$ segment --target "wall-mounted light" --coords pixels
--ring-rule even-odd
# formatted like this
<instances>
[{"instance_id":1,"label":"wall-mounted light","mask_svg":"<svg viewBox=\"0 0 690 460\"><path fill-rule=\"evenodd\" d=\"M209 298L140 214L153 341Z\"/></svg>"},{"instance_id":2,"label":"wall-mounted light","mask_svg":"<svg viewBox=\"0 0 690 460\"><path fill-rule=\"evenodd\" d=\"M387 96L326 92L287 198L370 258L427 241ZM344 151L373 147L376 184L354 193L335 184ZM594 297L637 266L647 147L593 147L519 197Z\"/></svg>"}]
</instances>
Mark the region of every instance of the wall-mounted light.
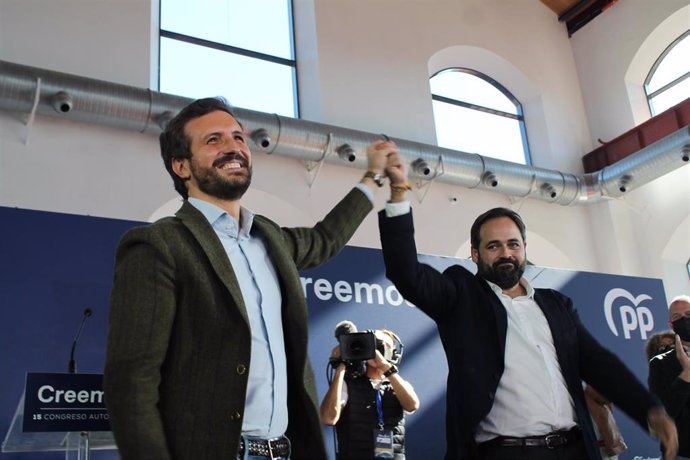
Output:
<instances>
[{"instance_id":1,"label":"wall-mounted light","mask_svg":"<svg viewBox=\"0 0 690 460\"><path fill-rule=\"evenodd\" d=\"M632 181L632 176L626 174L621 177L618 182L618 187L620 192L625 193L628 189L629 186Z\"/></svg>"},{"instance_id":2,"label":"wall-mounted light","mask_svg":"<svg viewBox=\"0 0 690 460\"><path fill-rule=\"evenodd\" d=\"M541 193L545 196L551 198L556 198L557 194L557 192L555 188L552 184L548 183L544 183L541 187Z\"/></svg>"},{"instance_id":3,"label":"wall-mounted light","mask_svg":"<svg viewBox=\"0 0 690 460\"><path fill-rule=\"evenodd\" d=\"M343 144L336 148L336 152L341 159L345 161L351 162L355 161L356 157L356 153L354 149L350 145L346 143L347 144Z\"/></svg>"},{"instance_id":4,"label":"wall-mounted light","mask_svg":"<svg viewBox=\"0 0 690 460\"><path fill-rule=\"evenodd\" d=\"M432 174L432 169L424 159L418 158L411 163L412 168L414 173L421 176L428 176Z\"/></svg>"},{"instance_id":5,"label":"wall-mounted light","mask_svg":"<svg viewBox=\"0 0 690 460\"><path fill-rule=\"evenodd\" d=\"M50 100L51 105L56 112L61 113L67 113L71 110L73 106L73 102L71 97L68 93L64 91L60 91L52 96Z\"/></svg>"},{"instance_id":6,"label":"wall-mounted light","mask_svg":"<svg viewBox=\"0 0 690 460\"><path fill-rule=\"evenodd\" d=\"M251 137L254 143L259 147L264 149L268 149L272 142L272 140L267 130L263 128L252 131Z\"/></svg>"},{"instance_id":7,"label":"wall-mounted light","mask_svg":"<svg viewBox=\"0 0 690 460\"><path fill-rule=\"evenodd\" d=\"M491 171L487 171L483 174L482 178L482 182L487 186L491 187L495 187L499 184L497 176Z\"/></svg>"}]
</instances>

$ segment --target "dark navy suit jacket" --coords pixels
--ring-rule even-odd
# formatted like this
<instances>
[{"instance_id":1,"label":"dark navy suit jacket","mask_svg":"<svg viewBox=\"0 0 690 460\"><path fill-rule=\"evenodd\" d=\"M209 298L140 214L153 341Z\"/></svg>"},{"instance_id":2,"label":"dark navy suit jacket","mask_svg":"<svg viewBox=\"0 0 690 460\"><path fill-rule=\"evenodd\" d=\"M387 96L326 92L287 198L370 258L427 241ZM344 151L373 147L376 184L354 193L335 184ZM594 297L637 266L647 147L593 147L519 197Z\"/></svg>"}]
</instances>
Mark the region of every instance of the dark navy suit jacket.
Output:
<instances>
[{"instance_id":1,"label":"dark navy suit jacket","mask_svg":"<svg viewBox=\"0 0 690 460\"><path fill-rule=\"evenodd\" d=\"M477 459L477 448L474 438L478 424L490 411L498 384L504 370L505 341L507 329L507 315L504 307L485 280L458 265L451 266L442 273L427 265L418 262L415 243L412 213L390 218L382 211L379 216L382 247L387 276L406 299L413 303L436 322L448 362L446 416L447 460ZM659 403L620 360L596 341L582 324L569 298L552 289L535 289L535 300L543 312L550 327L559 364L574 404L575 411L591 459L601 459L586 403L582 386L583 380L594 387L647 430L647 411Z\"/></svg>"}]
</instances>

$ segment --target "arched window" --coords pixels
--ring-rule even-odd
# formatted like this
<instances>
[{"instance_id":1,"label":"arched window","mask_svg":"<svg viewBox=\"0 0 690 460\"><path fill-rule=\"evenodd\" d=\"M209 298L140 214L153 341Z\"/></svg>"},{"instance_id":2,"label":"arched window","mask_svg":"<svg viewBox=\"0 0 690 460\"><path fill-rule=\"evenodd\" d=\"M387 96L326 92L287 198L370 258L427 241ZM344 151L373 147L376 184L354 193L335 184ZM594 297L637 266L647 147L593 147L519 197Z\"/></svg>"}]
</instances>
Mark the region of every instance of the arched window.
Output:
<instances>
[{"instance_id":1,"label":"arched window","mask_svg":"<svg viewBox=\"0 0 690 460\"><path fill-rule=\"evenodd\" d=\"M463 68L449 68L434 74L430 79L433 107L438 145L442 147L523 164L531 164L521 104L507 89L491 78L474 70Z\"/></svg>"},{"instance_id":2,"label":"arched window","mask_svg":"<svg viewBox=\"0 0 690 460\"><path fill-rule=\"evenodd\" d=\"M159 91L192 98L223 96L234 106L292 117L298 117L298 106L294 52L292 9L292 0L265 0L260 2L240 0L160 0L160 38Z\"/></svg>"},{"instance_id":3,"label":"arched window","mask_svg":"<svg viewBox=\"0 0 690 460\"><path fill-rule=\"evenodd\" d=\"M645 90L652 116L660 113L686 99L690 96L690 30L688 30L671 44L660 56L652 67L645 81Z\"/></svg>"}]
</instances>

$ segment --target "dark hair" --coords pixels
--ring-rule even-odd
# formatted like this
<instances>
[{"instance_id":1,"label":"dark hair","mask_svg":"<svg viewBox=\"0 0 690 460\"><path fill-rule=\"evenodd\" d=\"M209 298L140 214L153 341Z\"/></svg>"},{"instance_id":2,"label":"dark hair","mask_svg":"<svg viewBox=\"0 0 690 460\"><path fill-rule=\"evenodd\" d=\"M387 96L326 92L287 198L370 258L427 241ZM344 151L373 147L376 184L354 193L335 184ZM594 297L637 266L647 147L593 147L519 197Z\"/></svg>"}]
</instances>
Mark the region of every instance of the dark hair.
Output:
<instances>
[{"instance_id":1,"label":"dark hair","mask_svg":"<svg viewBox=\"0 0 690 460\"><path fill-rule=\"evenodd\" d=\"M648 360L650 360L655 356L665 351L666 347L663 343L663 339L669 339L675 342L675 334L672 330L662 331L663 332L656 333L650 337L647 341L645 345L645 352Z\"/></svg>"},{"instance_id":2,"label":"dark hair","mask_svg":"<svg viewBox=\"0 0 690 460\"><path fill-rule=\"evenodd\" d=\"M172 166L172 160L175 159L191 158L192 154L190 148L190 140L184 131L186 124L190 121L215 111L222 111L227 113L236 118L231 107L223 97L216 97L195 100L186 106L173 118L169 122L159 137L161 155L166 169L172 178L175 189L184 199L188 199L188 194L185 181L174 172Z\"/></svg>"},{"instance_id":3,"label":"dark hair","mask_svg":"<svg viewBox=\"0 0 690 460\"><path fill-rule=\"evenodd\" d=\"M523 241L526 242L526 227L520 216L515 212L509 209L501 207L497 207L489 210L476 218L471 228L471 248L479 250L480 241L480 229L487 221L498 218L507 217L511 219L516 225L520 231Z\"/></svg>"}]
</instances>

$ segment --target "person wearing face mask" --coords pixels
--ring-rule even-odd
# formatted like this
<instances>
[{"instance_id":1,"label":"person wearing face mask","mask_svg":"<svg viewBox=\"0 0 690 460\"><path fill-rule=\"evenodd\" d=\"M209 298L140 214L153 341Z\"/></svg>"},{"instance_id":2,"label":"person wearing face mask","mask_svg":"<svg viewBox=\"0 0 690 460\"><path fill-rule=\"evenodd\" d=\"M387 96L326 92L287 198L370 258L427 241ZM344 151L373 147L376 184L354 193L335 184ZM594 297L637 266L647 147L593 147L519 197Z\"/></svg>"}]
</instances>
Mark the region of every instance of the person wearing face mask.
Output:
<instances>
[{"instance_id":1,"label":"person wearing face mask","mask_svg":"<svg viewBox=\"0 0 690 460\"><path fill-rule=\"evenodd\" d=\"M446 410L446 460L473 459L569 460L602 459L581 382L590 384L643 428L654 432L665 444L665 458L675 458L677 443L675 425L660 403L614 353L597 342L581 322L571 299L556 290L533 287L523 275L527 261L525 223L514 210L495 207L476 218L470 230L471 256L477 267L476 275L460 265L452 265L442 272L418 261L411 206L407 198L407 165L394 156L387 166L386 175L390 180L391 198L379 215L379 227L386 274L403 296L436 322L448 363Z\"/></svg>"},{"instance_id":2,"label":"person wearing face mask","mask_svg":"<svg viewBox=\"0 0 690 460\"><path fill-rule=\"evenodd\" d=\"M682 295L673 299L669 307L669 324L676 334L674 347L650 360L649 371L649 386L652 392L659 396L669 414L675 419L679 441L678 458L690 460L690 296Z\"/></svg>"}]
</instances>

